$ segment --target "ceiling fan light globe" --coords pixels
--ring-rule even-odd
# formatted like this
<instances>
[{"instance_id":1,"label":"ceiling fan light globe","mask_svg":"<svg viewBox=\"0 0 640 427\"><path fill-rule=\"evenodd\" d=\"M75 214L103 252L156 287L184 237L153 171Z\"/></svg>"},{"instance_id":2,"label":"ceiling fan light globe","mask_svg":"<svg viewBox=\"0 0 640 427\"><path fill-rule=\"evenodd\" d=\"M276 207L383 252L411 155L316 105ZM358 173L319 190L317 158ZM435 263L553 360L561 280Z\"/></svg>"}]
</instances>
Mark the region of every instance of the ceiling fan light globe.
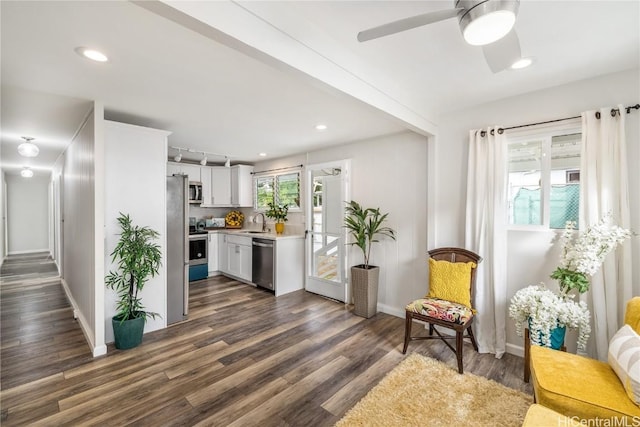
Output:
<instances>
[{"instance_id":1,"label":"ceiling fan light globe","mask_svg":"<svg viewBox=\"0 0 640 427\"><path fill-rule=\"evenodd\" d=\"M514 70L522 69L530 66L533 62L533 58L529 57L523 57L525 58L521 58L512 64L510 68Z\"/></svg>"},{"instance_id":2,"label":"ceiling fan light globe","mask_svg":"<svg viewBox=\"0 0 640 427\"><path fill-rule=\"evenodd\" d=\"M18 147L18 152L21 156L28 157L35 157L39 154L39 150L37 146L35 144L28 142L27 142L20 144Z\"/></svg>"},{"instance_id":3,"label":"ceiling fan light globe","mask_svg":"<svg viewBox=\"0 0 640 427\"><path fill-rule=\"evenodd\" d=\"M467 43L474 46L483 46L494 42L502 38L511 31L515 22L516 14L511 11L500 10L480 16L468 22L462 29L464 38Z\"/></svg>"}]
</instances>

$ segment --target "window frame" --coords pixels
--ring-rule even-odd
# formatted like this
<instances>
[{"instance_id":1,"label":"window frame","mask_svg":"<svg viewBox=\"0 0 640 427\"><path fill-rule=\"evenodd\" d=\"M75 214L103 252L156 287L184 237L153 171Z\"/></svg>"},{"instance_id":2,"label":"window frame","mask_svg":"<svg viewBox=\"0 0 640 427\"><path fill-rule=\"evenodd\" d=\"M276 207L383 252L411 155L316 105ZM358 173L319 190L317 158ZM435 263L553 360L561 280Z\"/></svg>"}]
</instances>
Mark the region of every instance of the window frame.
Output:
<instances>
[{"instance_id":1,"label":"window frame","mask_svg":"<svg viewBox=\"0 0 640 427\"><path fill-rule=\"evenodd\" d=\"M259 179L264 178L269 178L273 180L273 189L274 203L280 203L279 182L278 177L289 175L297 175L298 181L298 194L299 206L289 208L289 212L303 212L302 185L302 170L285 170L277 173L271 173L267 172L263 173L255 173L253 181L253 205L254 211L263 213L269 209L268 207L258 207L258 189L257 184Z\"/></svg>"},{"instance_id":2,"label":"window frame","mask_svg":"<svg viewBox=\"0 0 640 427\"><path fill-rule=\"evenodd\" d=\"M520 231L543 231L562 232L563 229L550 228L551 216L550 204L551 186L551 156L549 155L551 151L551 143L553 138L559 136L576 133L583 134L581 118L574 119L537 126L533 128L523 128L508 130L505 133L507 147L511 145L528 141L532 139L538 139L542 141L542 153L546 153L542 156L540 169L541 177L541 224L511 224L509 218L509 198L506 203L507 209L506 215L507 221L507 230ZM507 170L507 179L504 185L508 186L509 178L509 173ZM508 170L509 160L507 153L507 168ZM572 172L576 172L575 168Z\"/></svg>"}]
</instances>

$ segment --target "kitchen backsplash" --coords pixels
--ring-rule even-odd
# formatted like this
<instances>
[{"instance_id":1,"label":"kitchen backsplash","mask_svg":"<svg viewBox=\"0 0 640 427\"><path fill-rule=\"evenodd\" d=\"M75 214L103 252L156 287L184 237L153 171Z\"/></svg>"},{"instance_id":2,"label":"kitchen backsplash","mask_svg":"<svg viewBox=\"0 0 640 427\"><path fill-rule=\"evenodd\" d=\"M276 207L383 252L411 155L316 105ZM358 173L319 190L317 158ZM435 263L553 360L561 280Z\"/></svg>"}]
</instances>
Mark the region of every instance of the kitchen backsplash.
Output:
<instances>
[{"instance_id":1,"label":"kitchen backsplash","mask_svg":"<svg viewBox=\"0 0 640 427\"><path fill-rule=\"evenodd\" d=\"M251 220L257 213L251 208L204 208L197 206L189 206L189 216L201 219L215 217L224 218L229 211L234 210L239 210L244 214L245 218L244 228L257 229L262 226L259 224L252 223ZM303 234L305 229L304 213L300 212L290 212L288 215L288 220L285 227L285 234ZM273 229L274 220L267 218L267 227ZM257 220L261 222L261 219Z\"/></svg>"}]
</instances>

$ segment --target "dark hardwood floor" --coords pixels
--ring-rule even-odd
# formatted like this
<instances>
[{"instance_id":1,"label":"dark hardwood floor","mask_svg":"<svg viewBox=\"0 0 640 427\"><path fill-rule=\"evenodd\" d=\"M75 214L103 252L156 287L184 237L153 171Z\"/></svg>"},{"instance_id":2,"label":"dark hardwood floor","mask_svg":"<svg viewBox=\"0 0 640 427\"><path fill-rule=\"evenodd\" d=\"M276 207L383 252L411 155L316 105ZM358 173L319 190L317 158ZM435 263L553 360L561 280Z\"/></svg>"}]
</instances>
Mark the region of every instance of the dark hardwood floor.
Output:
<instances>
[{"instance_id":1,"label":"dark hardwood floor","mask_svg":"<svg viewBox=\"0 0 640 427\"><path fill-rule=\"evenodd\" d=\"M0 402L3 426L26 425L112 425L319 426L332 425L406 356L401 354L405 320L381 313L368 320L354 316L348 306L302 291L276 298L268 292L222 277L191 283L190 320L146 335L141 347L121 352L110 345L106 356L93 358L65 297L59 280L43 267L41 259L32 256L33 270L29 270L29 260L7 260L2 268L1 295L1 381ZM508 354L499 360L488 354L477 354L465 343L465 370L531 394L531 386L522 382L522 359ZM411 342L409 350L444 361L455 369L455 356L442 342L434 341Z\"/></svg>"}]
</instances>

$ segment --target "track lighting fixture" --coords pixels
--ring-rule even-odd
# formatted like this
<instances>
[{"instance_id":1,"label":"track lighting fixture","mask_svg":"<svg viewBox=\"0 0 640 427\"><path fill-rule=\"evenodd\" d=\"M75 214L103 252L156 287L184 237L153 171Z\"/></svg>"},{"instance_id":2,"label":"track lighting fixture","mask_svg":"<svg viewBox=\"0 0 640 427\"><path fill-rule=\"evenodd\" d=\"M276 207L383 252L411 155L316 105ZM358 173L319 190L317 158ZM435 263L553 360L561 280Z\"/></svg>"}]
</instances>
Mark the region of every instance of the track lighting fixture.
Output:
<instances>
[{"instance_id":1,"label":"track lighting fixture","mask_svg":"<svg viewBox=\"0 0 640 427\"><path fill-rule=\"evenodd\" d=\"M25 178L29 178L33 176L34 174L34 172L28 167L24 167L21 171L21 176Z\"/></svg>"},{"instance_id":2,"label":"track lighting fixture","mask_svg":"<svg viewBox=\"0 0 640 427\"><path fill-rule=\"evenodd\" d=\"M193 148L189 148L173 146L169 146L170 149L177 150L177 154L172 158L176 162L180 162L182 159L182 151L195 154L200 153L203 155L199 162L201 166L206 166L210 160L209 157L221 157L225 159L224 167L230 167L230 160L232 156L217 153L213 153L204 151L200 151ZM192 154L188 154L187 161L191 162L196 160Z\"/></svg>"},{"instance_id":3,"label":"track lighting fixture","mask_svg":"<svg viewBox=\"0 0 640 427\"><path fill-rule=\"evenodd\" d=\"M35 139L31 137L20 137L26 141L18 146L18 153L25 157L36 157L39 153L39 149L35 144L31 142Z\"/></svg>"}]
</instances>

